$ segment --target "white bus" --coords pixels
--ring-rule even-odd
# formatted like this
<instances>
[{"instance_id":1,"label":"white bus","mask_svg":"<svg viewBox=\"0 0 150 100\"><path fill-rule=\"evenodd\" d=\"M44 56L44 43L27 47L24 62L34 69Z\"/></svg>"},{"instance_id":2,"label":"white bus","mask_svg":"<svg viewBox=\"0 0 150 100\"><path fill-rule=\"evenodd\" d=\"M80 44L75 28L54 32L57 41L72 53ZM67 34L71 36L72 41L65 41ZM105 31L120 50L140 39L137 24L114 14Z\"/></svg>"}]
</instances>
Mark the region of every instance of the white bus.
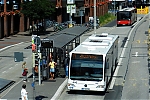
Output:
<instances>
[{"instance_id":1,"label":"white bus","mask_svg":"<svg viewBox=\"0 0 150 100\"><path fill-rule=\"evenodd\" d=\"M118 41L119 37L116 35L108 35L108 33L104 33L100 34L92 35L89 37L83 42L73 50L70 53L69 72L68 82L67 86L69 90L77 90L96 91L103 91L105 92L112 78L114 72L117 66L118 58Z\"/></svg>"}]
</instances>

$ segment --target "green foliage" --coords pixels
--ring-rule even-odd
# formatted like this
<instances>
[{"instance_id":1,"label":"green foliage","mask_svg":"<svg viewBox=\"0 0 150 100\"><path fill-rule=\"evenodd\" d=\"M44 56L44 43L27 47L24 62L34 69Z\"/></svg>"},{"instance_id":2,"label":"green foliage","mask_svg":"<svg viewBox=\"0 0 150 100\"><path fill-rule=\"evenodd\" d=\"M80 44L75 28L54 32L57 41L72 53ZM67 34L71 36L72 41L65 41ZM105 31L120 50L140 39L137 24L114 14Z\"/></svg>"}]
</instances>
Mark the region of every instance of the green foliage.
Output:
<instances>
[{"instance_id":1,"label":"green foliage","mask_svg":"<svg viewBox=\"0 0 150 100\"><path fill-rule=\"evenodd\" d=\"M53 12L55 12L55 8L54 4L51 3L50 0L34 0L30 2L23 2L21 5L22 8L21 13L22 13L27 17L28 17L33 20L42 19L46 18L52 15Z\"/></svg>"},{"instance_id":2,"label":"green foliage","mask_svg":"<svg viewBox=\"0 0 150 100\"><path fill-rule=\"evenodd\" d=\"M115 14L107 13L104 15L99 17L100 22L100 26L102 26L114 20L115 18L116 20L116 16L113 15Z\"/></svg>"}]
</instances>

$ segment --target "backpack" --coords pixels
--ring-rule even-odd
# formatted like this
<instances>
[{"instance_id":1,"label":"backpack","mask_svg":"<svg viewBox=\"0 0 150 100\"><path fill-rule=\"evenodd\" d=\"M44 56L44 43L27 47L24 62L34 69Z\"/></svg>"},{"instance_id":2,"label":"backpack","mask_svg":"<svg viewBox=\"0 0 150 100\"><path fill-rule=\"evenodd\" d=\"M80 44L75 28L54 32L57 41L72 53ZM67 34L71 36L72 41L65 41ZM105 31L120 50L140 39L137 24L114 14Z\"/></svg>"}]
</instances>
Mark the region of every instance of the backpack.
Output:
<instances>
[{"instance_id":1,"label":"backpack","mask_svg":"<svg viewBox=\"0 0 150 100\"><path fill-rule=\"evenodd\" d=\"M64 63L65 65L69 63L69 58L67 58L69 57L65 58Z\"/></svg>"}]
</instances>

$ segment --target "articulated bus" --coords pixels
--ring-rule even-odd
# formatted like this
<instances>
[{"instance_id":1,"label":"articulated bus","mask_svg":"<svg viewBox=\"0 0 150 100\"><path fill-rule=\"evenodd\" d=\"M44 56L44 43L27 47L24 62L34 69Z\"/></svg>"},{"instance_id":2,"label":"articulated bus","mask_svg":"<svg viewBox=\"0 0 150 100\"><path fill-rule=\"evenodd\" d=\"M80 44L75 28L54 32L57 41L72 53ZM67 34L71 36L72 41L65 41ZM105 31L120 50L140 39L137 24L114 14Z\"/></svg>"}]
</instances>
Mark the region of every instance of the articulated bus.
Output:
<instances>
[{"instance_id":1,"label":"articulated bus","mask_svg":"<svg viewBox=\"0 0 150 100\"><path fill-rule=\"evenodd\" d=\"M118 60L118 38L120 38L116 35L110 35L107 33L103 33L101 34L94 34L89 37L83 42L79 45L73 50L70 53L69 71L68 84L67 86L69 91L73 90L77 90L94 91L101 91L105 92L110 83L114 72L117 66Z\"/></svg>"},{"instance_id":2,"label":"articulated bus","mask_svg":"<svg viewBox=\"0 0 150 100\"><path fill-rule=\"evenodd\" d=\"M122 9L117 12L117 26L124 25L131 25L137 21L137 9L133 7L131 8L126 8Z\"/></svg>"}]
</instances>

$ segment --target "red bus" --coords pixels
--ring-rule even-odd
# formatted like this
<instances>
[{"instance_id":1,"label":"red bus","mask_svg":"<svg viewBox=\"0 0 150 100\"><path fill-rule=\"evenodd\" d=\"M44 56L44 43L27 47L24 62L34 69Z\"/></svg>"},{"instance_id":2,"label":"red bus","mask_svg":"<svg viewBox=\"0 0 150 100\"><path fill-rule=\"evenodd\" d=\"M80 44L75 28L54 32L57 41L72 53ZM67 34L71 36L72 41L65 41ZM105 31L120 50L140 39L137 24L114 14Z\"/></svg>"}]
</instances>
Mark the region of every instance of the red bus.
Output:
<instances>
[{"instance_id":1,"label":"red bus","mask_svg":"<svg viewBox=\"0 0 150 100\"><path fill-rule=\"evenodd\" d=\"M137 21L137 9L132 7L133 8L126 8L122 9L117 12L117 26L124 25L131 25Z\"/></svg>"}]
</instances>

